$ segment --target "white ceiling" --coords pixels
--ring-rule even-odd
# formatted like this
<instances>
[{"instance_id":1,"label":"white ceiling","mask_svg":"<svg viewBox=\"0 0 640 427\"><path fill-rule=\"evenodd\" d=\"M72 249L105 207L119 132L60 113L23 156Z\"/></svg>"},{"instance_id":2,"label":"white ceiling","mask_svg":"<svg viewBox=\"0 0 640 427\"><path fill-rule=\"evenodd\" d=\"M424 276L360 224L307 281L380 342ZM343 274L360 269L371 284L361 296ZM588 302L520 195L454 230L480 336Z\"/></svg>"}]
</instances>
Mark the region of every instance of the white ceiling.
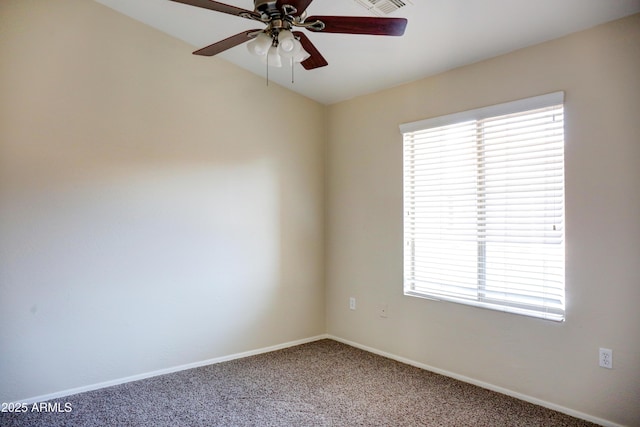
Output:
<instances>
[{"instance_id":1,"label":"white ceiling","mask_svg":"<svg viewBox=\"0 0 640 427\"><path fill-rule=\"evenodd\" d=\"M401 37L350 35L307 32L308 36L328 62L328 66L308 71L297 65L294 71L295 83L291 83L291 67L269 68L269 80L324 104L330 104L391 87L558 37L635 13L640 12L640 0L413 0L411 4L388 16L405 17L409 21L405 35ZM195 50L246 30L263 27L259 22L165 0L95 0L100 3L193 45ZM316 0L307 9L308 15L345 15L376 16L353 0ZM217 56L261 76L266 76L265 65L241 44ZM227 0L221 2L253 11L253 2L249 0ZM203 61L216 60L206 57L197 57Z\"/></svg>"}]
</instances>

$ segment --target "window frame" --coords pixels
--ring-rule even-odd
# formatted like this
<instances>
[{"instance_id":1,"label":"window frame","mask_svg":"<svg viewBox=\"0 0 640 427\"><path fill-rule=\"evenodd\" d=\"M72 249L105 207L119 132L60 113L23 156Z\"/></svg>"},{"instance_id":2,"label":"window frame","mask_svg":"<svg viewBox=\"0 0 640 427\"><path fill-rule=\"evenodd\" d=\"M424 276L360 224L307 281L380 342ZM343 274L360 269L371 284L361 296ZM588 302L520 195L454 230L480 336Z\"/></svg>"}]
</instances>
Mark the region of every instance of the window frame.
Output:
<instances>
[{"instance_id":1,"label":"window frame","mask_svg":"<svg viewBox=\"0 0 640 427\"><path fill-rule=\"evenodd\" d=\"M487 261L478 253L476 258L477 268L476 299L456 298L440 294L438 295L422 291L417 291L407 278L407 247L405 247L403 258L404 280L404 295L425 298L435 300L442 300L545 319L556 321L564 321L566 315L565 292L565 254L564 246L566 238L566 229L564 225L565 204L564 151L565 140L564 135L564 121L563 119L562 154L562 208L561 259L562 269L561 308L550 312L545 312L543 303L538 309L532 310L526 304L520 305L514 302L496 301L491 298L477 296L481 291L482 285L481 280L482 270L486 269ZM564 115L564 92L560 91L547 94L490 106L409 123L400 124L400 130L403 135L403 145L405 147L407 135L424 130L433 129L472 121L477 123L484 120L506 115L526 112L561 105ZM415 244L407 242L407 216L405 212L403 223L405 244ZM403 186L403 207L406 202L407 182ZM406 157L403 156L403 172L406 176ZM476 242L479 252L483 243L479 238ZM484 173L477 172L477 177L482 178ZM452 285L443 283L444 288ZM477 217L478 204L475 208ZM484 144L484 140L477 143Z\"/></svg>"}]
</instances>

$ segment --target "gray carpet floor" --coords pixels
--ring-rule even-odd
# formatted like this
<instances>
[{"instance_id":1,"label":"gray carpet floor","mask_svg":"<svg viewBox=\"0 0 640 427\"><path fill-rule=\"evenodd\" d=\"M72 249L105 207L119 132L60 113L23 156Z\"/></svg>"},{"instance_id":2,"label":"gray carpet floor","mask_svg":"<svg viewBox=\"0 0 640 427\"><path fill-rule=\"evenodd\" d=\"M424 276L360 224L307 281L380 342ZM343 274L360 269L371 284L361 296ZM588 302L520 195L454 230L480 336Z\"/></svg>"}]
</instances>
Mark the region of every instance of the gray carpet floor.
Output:
<instances>
[{"instance_id":1,"label":"gray carpet floor","mask_svg":"<svg viewBox=\"0 0 640 427\"><path fill-rule=\"evenodd\" d=\"M590 423L497 393L410 366L330 340L322 340L278 351L152 378L62 398L51 403L71 404L72 411L67 413L0 413L0 426L295 426L545 426L595 426Z\"/></svg>"}]
</instances>

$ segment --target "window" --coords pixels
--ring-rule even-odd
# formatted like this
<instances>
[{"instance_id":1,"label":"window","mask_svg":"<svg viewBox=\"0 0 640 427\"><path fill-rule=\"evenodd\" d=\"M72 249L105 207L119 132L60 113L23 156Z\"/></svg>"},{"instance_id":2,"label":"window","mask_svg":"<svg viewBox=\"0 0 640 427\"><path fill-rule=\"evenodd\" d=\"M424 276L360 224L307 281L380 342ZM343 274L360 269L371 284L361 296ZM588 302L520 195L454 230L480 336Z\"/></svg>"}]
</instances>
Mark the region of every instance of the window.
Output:
<instances>
[{"instance_id":1,"label":"window","mask_svg":"<svg viewBox=\"0 0 640 427\"><path fill-rule=\"evenodd\" d=\"M404 144L404 294L466 304L559 321L564 320L564 156L563 91L518 101L401 125Z\"/></svg>"}]
</instances>

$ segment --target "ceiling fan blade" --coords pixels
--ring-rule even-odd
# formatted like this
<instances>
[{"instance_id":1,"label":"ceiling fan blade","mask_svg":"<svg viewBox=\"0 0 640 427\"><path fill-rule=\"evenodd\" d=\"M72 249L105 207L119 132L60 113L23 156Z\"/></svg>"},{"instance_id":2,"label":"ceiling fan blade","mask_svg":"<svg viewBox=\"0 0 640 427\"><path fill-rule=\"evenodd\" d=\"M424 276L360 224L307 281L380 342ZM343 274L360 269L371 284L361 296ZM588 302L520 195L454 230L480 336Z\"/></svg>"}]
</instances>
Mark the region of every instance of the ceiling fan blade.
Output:
<instances>
[{"instance_id":1,"label":"ceiling fan blade","mask_svg":"<svg viewBox=\"0 0 640 427\"><path fill-rule=\"evenodd\" d=\"M298 37L305 51L307 51L311 56L305 60L301 62L302 66L307 70L318 68L328 65L328 63L325 59L320 53L305 34L299 31L294 31L293 34Z\"/></svg>"},{"instance_id":2,"label":"ceiling fan blade","mask_svg":"<svg viewBox=\"0 0 640 427\"><path fill-rule=\"evenodd\" d=\"M352 16L310 16L305 21L307 24L316 21L324 22L325 28L321 30L317 30L312 27L308 27L310 31L333 33L358 34L375 35L398 36L403 35L407 24L407 19L401 18L356 17Z\"/></svg>"},{"instance_id":3,"label":"ceiling fan blade","mask_svg":"<svg viewBox=\"0 0 640 427\"><path fill-rule=\"evenodd\" d=\"M255 12L237 7L218 2L211 0L170 0L172 1L198 7L242 17L248 18L249 19L260 18L260 15Z\"/></svg>"},{"instance_id":4,"label":"ceiling fan blade","mask_svg":"<svg viewBox=\"0 0 640 427\"><path fill-rule=\"evenodd\" d=\"M277 7L280 11L283 5L290 5L296 8L297 12L296 13L296 17L302 14L312 2L314 0L277 0Z\"/></svg>"},{"instance_id":5,"label":"ceiling fan blade","mask_svg":"<svg viewBox=\"0 0 640 427\"><path fill-rule=\"evenodd\" d=\"M222 52L252 39L250 34L262 31L260 30L248 30L230 37L198 50L192 53L196 55L207 56L212 56Z\"/></svg>"}]
</instances>

